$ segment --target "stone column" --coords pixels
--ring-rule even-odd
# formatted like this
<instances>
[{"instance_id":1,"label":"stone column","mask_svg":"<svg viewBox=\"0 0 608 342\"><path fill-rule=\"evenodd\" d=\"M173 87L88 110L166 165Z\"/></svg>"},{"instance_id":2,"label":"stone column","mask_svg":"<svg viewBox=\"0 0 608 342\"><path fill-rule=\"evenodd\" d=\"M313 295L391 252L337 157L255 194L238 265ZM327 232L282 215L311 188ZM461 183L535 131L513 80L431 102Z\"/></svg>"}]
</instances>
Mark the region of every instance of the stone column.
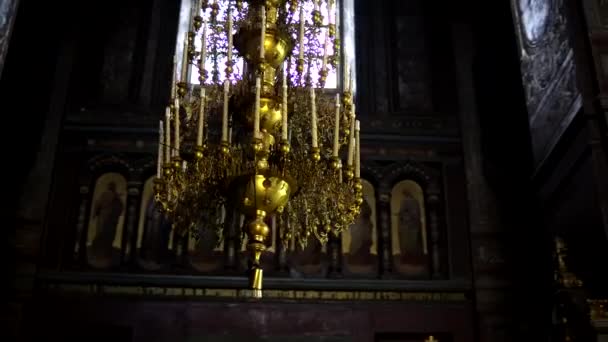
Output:
<instances>
[{"instance_id":1,"label":"stone column","mask_svg":"<svg viewBox=\"0 0 608 342\"><path fill-rule=\"evenodd\" d=\"M137 236L137 230L139 218L139 212L138 208L140 207L141 199L141 191L142 183L139 181L128 181L126 210L125 213L125 229L123 230L123 234L121 246L121 268L135 261L136 255L136 248L134 248Z\"/></svg>"},{"instance_id":2,"label":"stone column","mask_svg":"<svg viewBox=\"0 0 608 342\"><path fill-rule=\"evenodd\" d=\"M428 245L430 250L431 262L431 279L440 279L444 277L442 270L442 257L440 242L440 220L441 214L440 195L436 186L432 186L428 191L427 196L427 202L429 223L428 226L430 234L430 242Z\"/></svg>"},{"instance_id":3,"label":"stone column","mask_svg":"<svg viewBox=\"0 0 608 342\"><path fill-rule=\"evenodd\" d=\"M237 258L239 250L239 244L240 240L239 236L240 232L240 216L237 210L233 208L229 207L227 209L227 215L228 225L226 225L224 233L224 237L225 261L224 260L225 267L232 270L237 269L239 260Z\"/></svg>"},{"instance_id":4,"label":"stone column","mask_svg":"<svg viewBox=\"0 0 608 342\"><path fill-rule=\"evenodd\" d=\"M87 212L90 206L90 191L88 185L82 185L80 188L80 201L77 221L75 229L75 233L73 251L73 258L70 262L79 266L79 267L86 264L86 243L87 233L86 231L88 227L86 226L87 220Z\"/></svg>"},{"instance_id":5,"label":"stone column","mask_svg":"<svg viewBox=\"0 0 608 342\"><path fill-rule=\"evenodd\" d=\"M45 116L44 128L35 162L28 175L18 201L18 209L17 216L20 223L16 228L15 238L18 249L31 249L36 256L39 252L43 228L47 215L48 199L51 187L55 158L65 106L70 73L73 61L73 41L68 41L60 48L61 54L57 60L53 89L50 98L49 111ZM1 10L5 5L18 2L16 0L7 0L0 3ZM4 61L1 55L0 62ZM36 268L33 262L31 267Z\"/></svg>"},{"instance_id":6,"label":"stone column","mask_svg":"<svg viewBox=\"0 0 608 342\"><path fill-rule=\"evenodd\" d=\"M329 263L328 268L328 273L329 277L337 276L341 273L342 257L341 239L339 237L335 237L333 234L329 234L327 245Z\"/></svg>"},{"instance_id":7,"label":"stone column","mask_svg":"<svg viewBox=\"0 0 608 342\"><path fill-rule=\"evenodd\" d=\"M378 216L377 214L378 220L378 245L381 247L378 252L380 260L380 275L383 277L390 277L392 272L391 223L391 206L390 208L391 190L384 187L379 187L378 192Z\"/></svg>"},{"instance_id":8,"label":"stone column","mask_svg":"<svg viewBox=\"0 0 608 342\"><path fill-rule=\"evenodd\" d=\"M0 4L0 77L2 73L5 58L7 53L11 35L17 11L19 0L3 0Z\"/></svg>"},{"instance_id":9,"label":"stone column","mask_svg":"<svg viewBox=\"0 0 608 342\"><path fill-rule=\"evenodd\" d=\"M502 243L499 225L494 214L497 206L482 169L483 162L482 158L480 126L476 105L475 92L473 86L473 69L472 71L474 45L472 39L471 27L464 23L454 23L452 29L455 45L456 70L458 82L461 127L468 201L471 246L473 258L472 262L475 303L478 331L478 341L483 342L511 341L508 312L505 311L505 296L510 284L500 280L498 269L500 265L504 263L504 258L500 255Z\"/></svg>"}]
</instances>

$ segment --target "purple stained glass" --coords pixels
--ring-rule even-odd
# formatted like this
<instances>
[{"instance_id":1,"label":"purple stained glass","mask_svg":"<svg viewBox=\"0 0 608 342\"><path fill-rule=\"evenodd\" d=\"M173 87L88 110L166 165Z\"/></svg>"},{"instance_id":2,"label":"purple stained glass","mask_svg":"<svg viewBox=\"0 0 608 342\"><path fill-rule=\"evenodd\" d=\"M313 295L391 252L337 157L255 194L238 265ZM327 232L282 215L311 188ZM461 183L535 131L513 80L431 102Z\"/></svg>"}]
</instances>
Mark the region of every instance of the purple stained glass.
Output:
<instances>
[{"instance_id":1,"label":"purple stained glass","mask_svg":"<svg viewBox=\"0 0 608 342\"><path fill-rule=\"evenodd\" d=\"M320 1L320 11L324 20L321 28L313 28L312 23L312 13L314 9L313 0L304 0L303 5L305 21L305 33L304 44L305 60L310 61L309 65L305 65L303 79L297 76L296 65L300 47L298 43L299 13L295 15L291 24L292 37L296 43L291 57L285 62L289 67L289 73L292 84L303 84L309 72L314 85L318 87L319 74L322 67L325 47L325 41L328 36L328 24L336 22L336 4L330 11L327 1ZM207 73L205 84L223 83L226 78L225 67L226 69L228 37L226 33L227 29L227 18L228 0L218 0L219 9L216 22L211 24L211 7L200 13L207 26L206 34L207 50L207 57L205 61L205 69ZM329 63L334 51L333 41L328 38L327 49L327 66L328 72L324 88L332 89L337 87L337 76L336 71ZM242 78L244 62L233 49L233 71L230 77L231 83L235 83ZM248 3L243 0L243 10L237 11L232 1L233 34L237 32L237 22L243 19L247 12ZM192 67L190 81L194 84L199 84L199 76L198 59L195 59L196 63ZM201 42L204 29L200 29L195 39L195 45L196 51L201 51ZM309 41L310 36L315 38Z\"/></svg>"}]
</instances>

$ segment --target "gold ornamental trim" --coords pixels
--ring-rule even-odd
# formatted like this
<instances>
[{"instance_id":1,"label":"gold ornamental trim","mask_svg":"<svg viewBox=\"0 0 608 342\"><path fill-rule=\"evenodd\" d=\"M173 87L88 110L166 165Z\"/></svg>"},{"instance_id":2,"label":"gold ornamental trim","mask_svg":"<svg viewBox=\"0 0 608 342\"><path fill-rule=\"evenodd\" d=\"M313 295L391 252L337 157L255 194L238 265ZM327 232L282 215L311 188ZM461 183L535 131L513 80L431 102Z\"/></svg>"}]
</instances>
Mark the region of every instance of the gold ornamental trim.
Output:
<instances>
[{"instance_id":1,"label":"gold ornamental trim","mask_svg":"<svg viewBox=\"0 0 608 342\"><path fill-rule=\"evenodd\" d=\"M597 299L593 300L587 300L590 308L590 317L592 321L604 320L608 320L608 299Z\"/></svg>"},{"instance_id":2,"label":"gold ornamental trim","mask_svg":"<svg viewBox=\"0 0 608 342\"><path fill-rule=\"evenodd\" d=\"M59 294L100 295L163 297L187 298L244 299L252 299L250 289L193 288L181 287L157 287L110 285L51 284L47 284L48 293ZM463 302L467 301L465 293L461 292L415 292L393 291L344 291L322 290L280 290L264 289L263 294L263 299L288 300L310 300L333 301L394 301L417 302Z\"/></svg>"}]
</instances>

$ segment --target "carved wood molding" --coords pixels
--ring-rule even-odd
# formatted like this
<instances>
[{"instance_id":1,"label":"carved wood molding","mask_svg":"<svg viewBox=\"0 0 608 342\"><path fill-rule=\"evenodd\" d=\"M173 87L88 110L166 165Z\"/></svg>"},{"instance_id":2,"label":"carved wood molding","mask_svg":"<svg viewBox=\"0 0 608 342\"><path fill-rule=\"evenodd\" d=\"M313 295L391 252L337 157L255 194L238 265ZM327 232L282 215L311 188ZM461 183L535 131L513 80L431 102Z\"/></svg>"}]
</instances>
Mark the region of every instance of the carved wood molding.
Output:
<instances>
[{"instance_id":1,"label":"carved wood molding","mask_svg":"<svg viewBox=\"0 0 608 342\"><path fill-rule=\"evenodd\" d=\"M114 154L104 153L94 156L84 163L85 167L81 172L81 184L84 185L90 184L100 175L107 172L114 172L122 174L128 180L133 179L132 174L134 170L132 163L129 159L119 154Z\"/></svg>"},{"instance_id":2,"label":"carved wood molding","mask_svg":"<svg viewBox=\"0 0 608 342\"><path fill-rule=\"evenodd\" d=\"M41 284L78 285L84 287L95 287L101 285L107 285L133 287L141 287L172 288L210 289L214 288L221 289L240 289L248 287L246 277L222 276L195 276L160 274L139 274L73 272L58 272L41 270L38 274L38 279ZM300 279L272 277L265 277L265 288L269 290L310 291L345 291L349 292L370 291L406 293L453 293L464 297L472 287L469 281L444 280L395 280L387 279L383 280L375 279L322 279L306 278Z\"/></svg>"},{"instance_id":3,"label":"carved wood molding","mask_svg":"<svg viewBox=\"0 0 608 342\"><path fill-rule=\"evenodd\" d=\"M250 289L176 287L107 285L97 284L88 285L70 284L48 284L45 289L48 294L64 294L98 296L139 296L150 297L179 298L193 300L207 300L211 299L226 300L249 300L253 297ZM465 293L455 292L413 292L391 291L350 291L310 290L285 290L263 289L263 300L333 301L380 302L417 302L464 303L468 301Z\"/></svg>"},{"instance_id":4,"label":"carved wood molding","mask_svg":"<svg viewBox=\"0 0 608 342\"><path fill-rule=\"evenodd\" d=\"M441 173L437 170L432 168L424 164L410 160L405 162L393 164L385 169L382 174L383 184L382 183L383 188L392 188L393 185L399 181L405 179L410 179L418 183L427 191L434 191L439 188L438 185L441 180L439 174Z\"/></svg>"}]
</instances>

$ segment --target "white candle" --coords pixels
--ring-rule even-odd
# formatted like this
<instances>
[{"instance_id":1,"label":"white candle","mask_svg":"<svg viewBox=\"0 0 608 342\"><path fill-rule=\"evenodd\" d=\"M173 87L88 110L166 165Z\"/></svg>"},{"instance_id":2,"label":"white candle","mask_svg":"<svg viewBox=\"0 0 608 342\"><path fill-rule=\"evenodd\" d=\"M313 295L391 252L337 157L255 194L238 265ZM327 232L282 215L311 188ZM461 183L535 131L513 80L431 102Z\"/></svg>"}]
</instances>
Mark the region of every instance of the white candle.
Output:
<instances>
[{"instance_id":1,"label":"white candle","mask_svg":"<svg viewBox=\"0 0 608 342\"><path fill-rule=\"evenodd\" d=\"M352 94L354 90L353 85L352 67L350 68L349 69L349 75L348 73L349 81L349 86L348 88L350 93Z\"/></svg>"},{"instance_id":2,"label":"white candle","mask_svg":"<svg viewBox=\"0 0 608 342\"><path fill-rule=\"evenodd\" d=\"M181 73L181 77L180 82L182 82L187 83L188 81L187 77L188 73L188 34L187 31L184 38L183 51L182 60Z\"/></svg>"},{"instance_id":3,"label":"white candle","mask_svg":"<svg viewBox=\"0 0 608 342\"><path fill-rule=\"evenodd\" d=\"M174 137L175 143L174 141L175 149L175 153L178 157L179 156L180 144L180 111L179 98L176 98L175 103L174 123L175 127L174 126L175 133Z\"/></svg>"},{"instance_id":4,"label":"white candle","mask_svg":"<svg viewBox=\"0 0 608 342\"><path fill-rule=\"evenodd\" d=\"M228 140L228 108L229 88L229 84L230 86L229 80L225 80L224 83L224 99L223 106L222 127L222 142L227 142Z\"/></svg>"},{"instance_id":5,"label":"white candle","mask_svg":"<svg viewBox=\"0 0 608 342\"><path fill-rule=\"evenodd\" d=\"M328 34L329 30L327 29L325 30L324 52L322 62L322 71L326 70L327 61L328 55L328 51L329 39Z\"/></svg>"},{"instance_id":6,"label":"white candle","mask_svg":"<svg viewBox=\"0 0 608 342\"><path fill-rule=\"evenodd\" d=\"M304 17L303 4L300 8L300 17L299 38L299 59L302 60L304 59L304 38L305 22Z\"/></svg>"},{"instance_id":7,"label":"white candle","mask_svg":"<svg viewBox=\"0 0 608 342\"><path fill-rule=\"evenodd\" d=\"M164 135L163 126L163 122L164 121L160 120L159 125L159 136L158 149L157 170L157 178L161 178L161 172L163 160L163 143Z\"/></svg>"},{"instance_id":8,"label":"white candle","mask_svg":"<svg viewBox=\"0 0 608 342\"><path fill-rule=\"evenodd\" d=\"M355 137L354 138L355 128L355 122L356 118L354 114L351 117L350 127L349 142L348 150L347 163L348 166L352 166L353 164L354 147L354 143Z\"/></svg>"},{"instance_id":9,"label":"white candle","mask_svg":"<svg viewBox=\"0 0 608 342\"><path fill-rule=\"evenodd\" d=\"M232 13L230 5L230 0L228 3L227 15L228 17L228 23L227 32L228 38L227 59L227 64L230 64L232 60L232 48L233 44L232 25L233 25L232 18Z\"/></svg>"},{"instance_id":10,"label":"white candle","mask_svg":"<svg viewBox=\"0 0 608 342\"><path fill-rule=\"evenodd\" d=\"M340 122L340 95L336 93L335 114L334 136L333 147L333 153L332 153L334 157L337 157L339 152L339 138L340 130L339 132Z\"/></svg>"},{"instance_id":11,"label":"white candle","mask_svg":"<svg viewBox=\"0 0 608 342\"><path fill-rule=\"evenodd\" d=\"M319 0L313 0L314 6L314 11L318 11L319 9Z\"/></svg>"},{"instance_id":12,"label":"white candle","mask_svg":"<svg viewBox=\"0 0 608 342\"><path fill-rule=\"evenodd\" d=\"M344 65L343 84L344 92L347 93L350 91L348 87L349 85L348 78L349 68L348 64L345 63Z\"/></svg>"},{"instance_id":13,"label":"white candle","mask_svg":"<svg viewBox=\"0 0 608 342\"><path fill-rule=\"evenodd\" d=\"M284 63L283 68L283 72L282 95L282 139L286 141L288 138L288 103L287 80L287 74L288 72L286 63Z\"/></svg>"},{"instance_id":14,"label":"white candle","mask_svg":"<svg viewBox=\"0 0 608 342\"><path fill-rule=\"evenodd\" d=\"M333 6L335 15L334 18L335 32L335 36L336 38L340 37L339 16L341 11L339 10L339 6L336 0L336 2L334 8ZM337 55L338 51L336 51L333 53Z\"/></svg>"},{"instance_id":15,"label":"white candle","mask_svg":"<svg viewBox=\"0 0 608 342\"><path fill-rule=\"evenodd\" d=\"M203 74L202 69L203 71L205 67L206 57L206 37L207 25L208 24L204 23L203 32L201 39L201 53L199 61L199 69L201 69L201 74Z\"/></svg>"},{"instance_id":16,"label":"white candle","mask_svg":"<svg viewBox=\"0 0 608 342\"><path fill-rule=\"evenodd\" d=\"M314 148L318 147L317 132L317 124L316 105L315 92L314 88L310 87L311 105L311 123L312 143L312 147Z\"/></svg>"},{"instance_id":17,"label":"white candle","mask_svg":"<svg viewBox=\"0 0 608 342\"><path fill-rule=\"evenodd\" d=\"M257 76L256 79L255 89L256 93L255 98L254 119L254 134L254 138L259 138L260 132L260 99L261 83L260 76Z\"/></svg>"},{"instance_id":18,"label":"white candle","mask_svg":"<svg viewBox=\"0 0 608 342\"><path fill-rule=\"evenodd\" d=\"M264 44L265 40L266 24L266 12L265 5L262 5L261 10L261 33L260 54L260 59L263 60L264 58L265 52L265 48Z\"/></svg>"},{"instance_id":19,"label":"white candle","mask_svg":"<svg viewBox=\"0 0 608 342\"><path fill-rule=\"evenodd\" d=\"M171 137L170 130L171 114L170 107L166 107L165 122L165 138L164 142L165 144L165 155L164 155L166 164L167 163L169 163L171 159L171 142L170 135Z\"/></svg>"},{"instance_id":20,"label":"white candle","mask_svg":"<svg viewBox=\"0 0 608 342\"><path fill-rule=\"evenodd\" d=\"M196 6L191 2L190 19L189 24L189 28L187 28L191 31L195 30L194 29L193 24L194 26L194 17L196 16L197 12Z\"/></svg>"},{"instance_id":21,"label":"white candle","mask_svg":"<svg viewBox=\"0 0 608 342\"><path fill-rule=\"evenodd\" d=\"M203 140L204 118L206 89L202 86L201 85L200 92L200 104L198 121L197 142L197 146L202 146L203 144Z\"/></svg>"},{"instance_id":22,"label":"white candle","mask_svg":"<svg viewBox=\"0 0 608 342\"><path fill-rule=\"evenodd\" d=\"M171 83L171 97L172 99L176 97L176 82L177 84L176 75L177 59L175 55L174 55L172 68Z\"/></svg>"},{"instance_id":23,"label":"white candle","mask_svg":"<svg viewBox=\"0 0 608 342\"><path fill-rule=\"evenodd\" d=\"M360 178L360 121L356 119L355 132L355 145L356 147L355 152L355 176L356 178Z\"/></svg>"}]
</instances>

